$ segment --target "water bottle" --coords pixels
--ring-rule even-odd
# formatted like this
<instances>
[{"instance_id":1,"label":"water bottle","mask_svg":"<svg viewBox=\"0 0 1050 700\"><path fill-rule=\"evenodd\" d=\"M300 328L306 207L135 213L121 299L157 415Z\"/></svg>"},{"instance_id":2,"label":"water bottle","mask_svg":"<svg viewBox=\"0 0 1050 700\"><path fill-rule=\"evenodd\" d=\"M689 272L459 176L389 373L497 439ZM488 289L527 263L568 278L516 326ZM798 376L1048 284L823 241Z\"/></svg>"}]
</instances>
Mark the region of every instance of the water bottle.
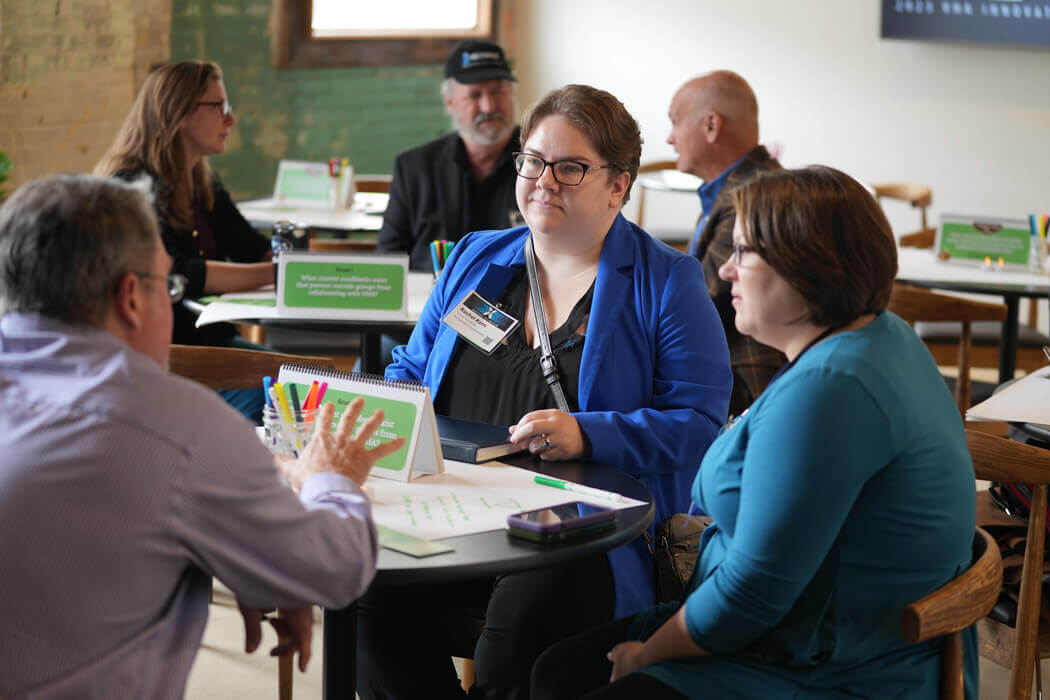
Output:
<instances>
[{"instance_id":1,"label":"water bottle","mask_svg":"<svg viewBox=\"0 0 1050 700\"><path fill-rule=\"evenodd\" d=\"M293 246L293 239L296 228L295 224L290 221L285 220L281 220L274 223L272 229L271 247L274 270L274 284L276 290L278 283L278 273L280 258L282 253L292 250Z\"/></svg>"}]
</instances>

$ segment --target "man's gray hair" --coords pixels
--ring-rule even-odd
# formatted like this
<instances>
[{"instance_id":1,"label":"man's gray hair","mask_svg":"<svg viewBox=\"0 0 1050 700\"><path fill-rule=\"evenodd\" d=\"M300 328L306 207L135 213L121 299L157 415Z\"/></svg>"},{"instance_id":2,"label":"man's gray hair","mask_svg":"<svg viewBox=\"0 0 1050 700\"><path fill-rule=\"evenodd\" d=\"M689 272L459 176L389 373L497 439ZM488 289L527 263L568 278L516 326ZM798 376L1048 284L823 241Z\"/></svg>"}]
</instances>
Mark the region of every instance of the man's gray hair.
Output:
<instances>
[{"instance_id":1,"label":"man's gray hair","mask_svg":"<svg viewBox=\"0 0 1050 700\"><path fill-rule=\"evenodd\" d=\"M39 313L62 321L100 326L104 323L116 285L120 277L129 272L151 273L160 238L147 181L130 184L113 179L86 175L53 175L34 180L17 189L0 209L0 316L8 312Z\"/></svg>"}]
</instances>

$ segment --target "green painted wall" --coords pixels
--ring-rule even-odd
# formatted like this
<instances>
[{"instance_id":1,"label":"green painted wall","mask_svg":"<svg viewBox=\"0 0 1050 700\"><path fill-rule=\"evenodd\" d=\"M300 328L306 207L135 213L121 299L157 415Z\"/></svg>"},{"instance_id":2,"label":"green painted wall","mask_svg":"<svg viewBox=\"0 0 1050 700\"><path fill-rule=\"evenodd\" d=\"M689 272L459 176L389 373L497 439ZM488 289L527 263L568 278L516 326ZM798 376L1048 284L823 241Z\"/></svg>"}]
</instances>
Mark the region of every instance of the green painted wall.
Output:
<instances>
[{"instance_id":1,"label":"green painted wall","mask_svg":"<svg viewBox=\"0 0 1050 700\"><path fill-rule=\"evenodd\" d=\"M279 159L324 161L333 156L349 156L358 173L391 173L395 155L404 149L441 135L451 128L438 91L443 72L440 65L371 68L275 69L271 64L267 25L271 3L267 0L172 0L171 60L204 59L217 61L223 70L226 87L238 121L229 139L226 154L211 158L211 164L236 199L270 195Z\"/></svg>"}]
</instances>

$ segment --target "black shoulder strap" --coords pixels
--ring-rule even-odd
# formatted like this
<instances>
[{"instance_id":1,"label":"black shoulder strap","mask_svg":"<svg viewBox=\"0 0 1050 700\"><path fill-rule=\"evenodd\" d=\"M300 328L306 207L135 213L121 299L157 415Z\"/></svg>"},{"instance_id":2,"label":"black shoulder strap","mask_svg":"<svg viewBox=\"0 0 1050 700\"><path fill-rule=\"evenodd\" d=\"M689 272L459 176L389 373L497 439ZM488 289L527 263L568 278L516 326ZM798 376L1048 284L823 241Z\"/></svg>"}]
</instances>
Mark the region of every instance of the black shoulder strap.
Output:
<instances>
[{"instance_id":1,"label":"black shoulder strap","mask_svg":"<svg viewBox=\"0 0 1050 700\"><path fill-rule=\"evenodd\" d=\"M525 243L526 266L536 329L541 345L541 369L559 410L569 412L570 410L561 385L557 363L552 351L545 319L545 314L539 286L531 231Z\"/></svg>"}]
</instances>

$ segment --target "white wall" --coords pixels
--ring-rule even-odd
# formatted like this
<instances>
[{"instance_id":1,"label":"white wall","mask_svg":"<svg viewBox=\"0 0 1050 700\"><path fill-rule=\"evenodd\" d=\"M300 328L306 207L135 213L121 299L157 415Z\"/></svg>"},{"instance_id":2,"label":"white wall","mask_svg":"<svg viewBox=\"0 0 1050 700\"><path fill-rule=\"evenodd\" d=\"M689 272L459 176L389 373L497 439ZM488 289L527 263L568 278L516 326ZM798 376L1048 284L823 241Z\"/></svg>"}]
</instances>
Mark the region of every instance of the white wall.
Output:
<instances>
[{"instance_id":1,"label":"white wall","mask_svg":"<svg viewBox=\"0 0 1050 700\"><path fill-rule=\"evenodd\" d=\"M879 39L880 0L555 0L513 0L509 45L520 81L519 100L524 108L550 88L573 82L589 83L618 95L641 124L644 140L643 161L674 156L666 142L668 101L679 85L693 75L719 68L735 69L751 83L759 99L762 142L781 142L786 167L824 162L868 182L912 180L932 185L934 223L939 212L1016 216L1050 209L1050 51ZM886 206L895 230L916 229L918 217L906 207ZM675 217L695 221L697 206L689 194L674 206Z\"/></svg>"}]
</instances>

